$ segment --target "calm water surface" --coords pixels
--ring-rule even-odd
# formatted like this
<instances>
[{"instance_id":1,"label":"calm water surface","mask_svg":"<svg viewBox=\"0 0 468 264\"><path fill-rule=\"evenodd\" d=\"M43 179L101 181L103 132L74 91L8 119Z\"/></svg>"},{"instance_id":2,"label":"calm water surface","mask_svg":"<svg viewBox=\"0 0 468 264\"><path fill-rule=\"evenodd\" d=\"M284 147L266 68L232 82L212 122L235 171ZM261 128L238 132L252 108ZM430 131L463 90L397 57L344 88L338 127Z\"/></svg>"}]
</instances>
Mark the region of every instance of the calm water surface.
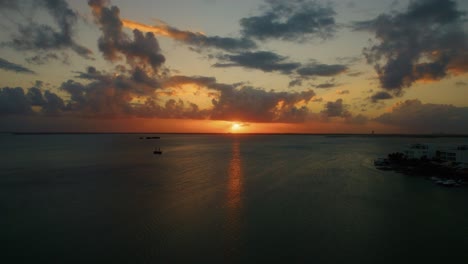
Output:
<instances>
[{"instance_id":1,"label":"calm water surface","mask_svg":"<svg viewBox=\"0 0 468 264\"><path fill-rule=\"evenodd\" d=\"M162 135L160 140L140 140L138 135L0 135L1 152L0 163L0 250L4 263L179 263L205 263L209 262L228 263L393 263L397 262L446 263L468 260L468 188L442 188L425 179L376 170L373 166L373 159L401 149L408 143L467 143L468 138L432 138L292 136L288 135ZM164 151L162 156L153 155L152 150L156 145Z\"/></svg>"}]
</instances>

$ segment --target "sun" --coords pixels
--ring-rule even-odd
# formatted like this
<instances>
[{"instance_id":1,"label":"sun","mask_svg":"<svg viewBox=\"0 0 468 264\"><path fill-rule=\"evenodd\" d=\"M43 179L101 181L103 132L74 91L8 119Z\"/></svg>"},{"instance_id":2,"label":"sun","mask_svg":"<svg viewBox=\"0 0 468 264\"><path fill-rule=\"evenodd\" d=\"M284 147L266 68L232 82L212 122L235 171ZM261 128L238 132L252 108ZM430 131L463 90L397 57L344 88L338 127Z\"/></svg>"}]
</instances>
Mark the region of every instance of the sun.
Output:
<instances>
[{"instance_id":1,"label":"sun","mask_svg":"<svg viewBox=\"0 0 468 264\"><path fill-rule=\"evenodd\" d=\"M236 132L240 130L242 126L238 123L233 123L231 127L231 131L234 132Z\"/></svg>"}]
</instances>

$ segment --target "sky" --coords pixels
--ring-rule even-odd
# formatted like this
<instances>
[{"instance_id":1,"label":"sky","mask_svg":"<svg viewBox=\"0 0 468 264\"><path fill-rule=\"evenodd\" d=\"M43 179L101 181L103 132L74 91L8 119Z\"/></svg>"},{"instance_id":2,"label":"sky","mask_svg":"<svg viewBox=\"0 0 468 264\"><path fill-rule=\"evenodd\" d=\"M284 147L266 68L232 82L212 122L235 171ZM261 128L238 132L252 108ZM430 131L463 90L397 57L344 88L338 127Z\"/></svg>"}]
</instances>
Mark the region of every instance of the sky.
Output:
<instances>
[{"instance_id":1,"label":"sky","mask_svg":"<svg viewBox=\"0 0 468 264\"><path fill-rule=\"evenodd\" d=\"M0 0L0 132L148 132L211 133L373 133L468 134L468 2L452 0L351 0L347 1L281 0L136 0L132 1L114 0Z\"/></svg>"}]
</instances>

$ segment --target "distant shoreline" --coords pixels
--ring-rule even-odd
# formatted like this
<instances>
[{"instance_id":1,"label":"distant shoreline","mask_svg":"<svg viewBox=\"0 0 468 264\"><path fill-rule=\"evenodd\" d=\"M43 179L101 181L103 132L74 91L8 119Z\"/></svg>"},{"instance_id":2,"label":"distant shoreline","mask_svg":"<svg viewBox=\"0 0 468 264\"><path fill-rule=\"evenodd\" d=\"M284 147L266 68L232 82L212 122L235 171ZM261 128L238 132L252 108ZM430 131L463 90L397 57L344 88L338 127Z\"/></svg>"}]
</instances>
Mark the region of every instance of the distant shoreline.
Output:
<instances>
[{"instance_id":1,"label":"distant shoreline","mask_svg":"<svg viewBox=\"0 0 468 264\"><path fill-rule=\"evenodd\" d=\"M156 134L161 135L233 135L237 136L250 135L292 135L315 136L340 137L399 137L422 138L463 138L468 137L468 134L353 134L345 133L341 134L331 133L211 133L169 132L0 132L0 134L23 135L106 135L104 134L110 135L114 134L119 135L152 135Z\"/></svg>"}]
</instances>

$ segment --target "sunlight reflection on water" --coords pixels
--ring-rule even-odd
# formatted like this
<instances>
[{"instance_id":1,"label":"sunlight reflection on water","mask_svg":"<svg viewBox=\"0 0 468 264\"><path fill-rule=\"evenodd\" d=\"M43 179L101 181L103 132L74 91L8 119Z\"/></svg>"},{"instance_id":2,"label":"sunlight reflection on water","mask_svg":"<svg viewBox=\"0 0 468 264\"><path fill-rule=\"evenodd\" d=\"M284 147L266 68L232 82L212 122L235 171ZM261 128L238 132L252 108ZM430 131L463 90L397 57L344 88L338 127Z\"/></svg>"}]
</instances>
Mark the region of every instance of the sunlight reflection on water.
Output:
<instances>
[{"instance_id":1,"label":"sunlight reflection on water","mask_svg":"<svg viewBox=\"0 0 468 264\"><path fill-rule=\"evenodd\" d=\"M226 204L226 222L225 231L228 245L225 247L227 256L231 256L237 252L240 240L241 226L242 203L241 199L243 182L242 163L240 151L240 142L237 140L232 143L232 155L228 170L228 180Z\"/></svg>"}]
</instances>

